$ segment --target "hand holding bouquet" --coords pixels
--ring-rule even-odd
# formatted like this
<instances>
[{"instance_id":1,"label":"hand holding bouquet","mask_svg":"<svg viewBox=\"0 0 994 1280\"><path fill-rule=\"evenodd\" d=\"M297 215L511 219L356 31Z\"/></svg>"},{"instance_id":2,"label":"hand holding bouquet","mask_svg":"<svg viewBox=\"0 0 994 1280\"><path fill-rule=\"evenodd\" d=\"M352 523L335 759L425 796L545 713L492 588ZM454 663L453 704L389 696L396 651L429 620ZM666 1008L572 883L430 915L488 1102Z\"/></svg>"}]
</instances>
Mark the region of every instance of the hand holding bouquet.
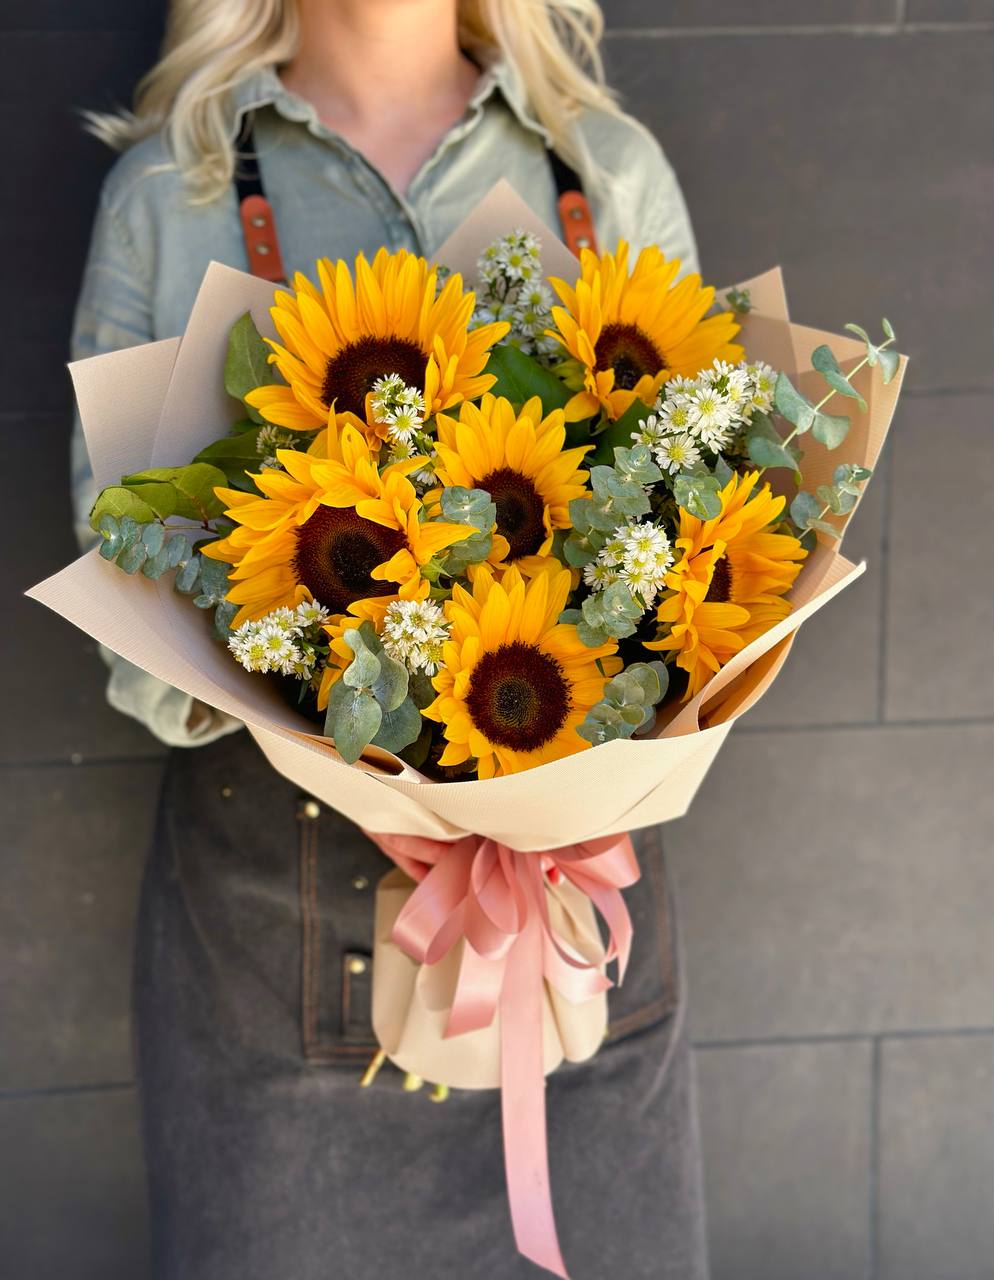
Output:
<instances>
[{"instance_id":1,"label":"hand holding bouquet","mask_svg":"<svg viewBox=\"0 0 994 1280\"><path fill-rule=\"evenodd\" d=\"M773 680L799 623L857 575L835 546L870 474L893 411L901 366L889 324L879 346L857 328L858 343L789 325L777 272L717 297L651 246L630 263L625 244L600 257L586 250L579 265L508 189L495 191L438 254L439 267L403 251L318 266L316 280L299 274L285 291L213 266L183 339L74 366L85 431L102 491L91 515L100 548L32 593L141 666L245 721L275 767L361 823L409 877L388 879L376 940L374 1020L383 1049L406 1070L450 1084L502 1087L520 1102L505 1118L509 1189L520 1248L562 1275L548 1203L541 1073L595 1052L605 1020L606 963L624 964L632 931L619 891L639 875L624 831L683 813L732 723ZM601 942L591 904L606 918L610 940Z\"/></svg>"}]
</instances>

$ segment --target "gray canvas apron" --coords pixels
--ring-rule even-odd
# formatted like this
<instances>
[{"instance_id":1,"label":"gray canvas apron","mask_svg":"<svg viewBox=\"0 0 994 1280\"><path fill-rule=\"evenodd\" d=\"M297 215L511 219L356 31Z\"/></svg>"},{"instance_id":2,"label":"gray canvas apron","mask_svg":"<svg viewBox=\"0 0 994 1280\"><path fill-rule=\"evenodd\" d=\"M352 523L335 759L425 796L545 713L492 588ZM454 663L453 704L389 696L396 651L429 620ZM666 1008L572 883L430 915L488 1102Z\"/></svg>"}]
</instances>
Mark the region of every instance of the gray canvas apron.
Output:
<instances>
[{"instance_id":1,"label":"gray canvas apron","mask_svg":"<svg viewBox=\"0 0 994 1280\"><path fill-rule=\"evenodd\" d=\"M392 865L348 820L305 795L271 769L247 733L239 732L196 751L172 751L142 893L135 972L137 1060L150 1188L154 1276L166 1280L500 1280L541 1274L516 1254L506 1205L497 1091L454 1091L446 1102L433 1106L429 1089L405 1093L401 1074L388 1064L368 1090L357 1083L375 1048L370 1022L374 885ZM610 1037L593 1061L559 1067L548 1084L550 1162L560 1237L573 1280L705 1280L707 1275L698 1136L684 1020L683 986L658 827L634 834L643 878L625 895L637 930L628 978L610 997Z\"/></svg>"}]
</instances>

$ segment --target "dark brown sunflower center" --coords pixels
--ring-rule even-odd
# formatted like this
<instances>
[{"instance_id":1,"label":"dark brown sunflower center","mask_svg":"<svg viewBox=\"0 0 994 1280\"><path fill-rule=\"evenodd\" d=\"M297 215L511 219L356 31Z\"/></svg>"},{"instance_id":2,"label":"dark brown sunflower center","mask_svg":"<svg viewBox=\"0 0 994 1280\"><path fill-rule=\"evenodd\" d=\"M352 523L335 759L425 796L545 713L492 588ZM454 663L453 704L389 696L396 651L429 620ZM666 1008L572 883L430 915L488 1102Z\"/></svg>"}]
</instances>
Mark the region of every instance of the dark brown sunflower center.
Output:
<instances>
[{"instance_id":1,"label":"dark brown sunflower center","mask_svg":"<svg viewBox=\"0 0 994 1280\"><path fill-rule=\"evenodd\" d=\"M666 358L645 333L635 325L617 323L604 326L595 348L596 362L599 369L613 369L615 374L615 388L632 391L642 376L654 376L666 367Z\"/></svg>"},{"instance_id":2,"label":"dark brown sunflower center","mask_svg":"<svg viewBox=\"0 0 994 1280\"><path fill-rule=\"evenodd\" d=\"M365 420L365 399L378 378L391 374L398 374L406 385L423 388L428 356L412 341L395 336L377 337L366 335L346 345L327 363L322 390L322 402L329 407L334 400L338 412L350 411Z\"/></svg>"},{"instance_id":3,"label":"dark brown sunflower center","mask_svg":"<svg viewBox=\"0 0 994 1280\"><path fill-rule=\"evenodd\" d=\"M404 534L358 516L354 510L319 506L315 512L296 532L297 545L293 565L297 581L308 587L315 599L334 613L344 612L356 600L394 593L398 584L372 579L372 569L385 562L406 545Z\"/></svg>"},{"instance_id":4,"label":"dark brown sunflower center","mask_svg":"<svg viewBox=\"0 0 994 1280\"><path fill-rule=\"evenodd\" d=\"M722 555L714 564L712 578L705 597L705 601L712 602L728 602L731 596L731 572L726 555Z\"/></svg>"},{"instance_id":5,"label":"dark brown sunflower center","mask_svg":"<svg viewBox=\"0 0 994 1280\"><path fill-rule=\"evenodd\" d=\"M474 668L466 698L467 707L474 725L491 743L519 751L533 751L551 742L565 722L571 706L570 690L558 662L533 645L515 641L484 655Z\"/></svg>"},{"instance_id":6,"label":"dark brown sunflower center","mask_svg":"<svg viewBox=\"0 0 994 1280\"><path fill-rule=\"evenodd\" d=\"M545 539L544 502L531 480L519 472L507 467L492 470L478 481L478 487L489 493L497 508L496 530L506 538L510 546L508 559L512 561L536 553Z\"/></svg>"}]
</instances>

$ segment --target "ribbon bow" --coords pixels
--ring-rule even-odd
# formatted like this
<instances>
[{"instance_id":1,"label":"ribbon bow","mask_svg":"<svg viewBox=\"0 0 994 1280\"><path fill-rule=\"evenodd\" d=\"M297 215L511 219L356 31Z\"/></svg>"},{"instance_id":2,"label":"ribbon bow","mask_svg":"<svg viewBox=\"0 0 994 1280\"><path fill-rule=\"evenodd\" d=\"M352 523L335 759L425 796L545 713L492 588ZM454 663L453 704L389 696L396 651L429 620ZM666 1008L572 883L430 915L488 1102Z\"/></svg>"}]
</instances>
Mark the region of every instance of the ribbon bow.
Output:
<instances>
[{"instance_id":1,"label":"ribbon bow","mask_svg":"<svg viewBox=\"0 0 994 1280\"><path fill-rule=\"evenodd\" d=\"M590 998L612 985L599 966L617 959L619 984L628 965L633 929L621 891L638 880L640 872L628 835L605 837L536 854L517 851L487 838L470 835L450 844L425 837L365 833L418 884L395 921L391 939L416 962L430 966L440 961L461 939L464 943L453 999L444 1034L448 1037L487 1027L500 1012L502 1120L507 1188L516 1243L521 1254L564 1279L568 1280L555 1228L548 1166L542 1036L543 984L547 982L574 1004ZM563 876L589 897L609 928L609 942L599 963L588 960L555 932L548 908L546 877L554 884Z\"/></svg>"}]
</instances>

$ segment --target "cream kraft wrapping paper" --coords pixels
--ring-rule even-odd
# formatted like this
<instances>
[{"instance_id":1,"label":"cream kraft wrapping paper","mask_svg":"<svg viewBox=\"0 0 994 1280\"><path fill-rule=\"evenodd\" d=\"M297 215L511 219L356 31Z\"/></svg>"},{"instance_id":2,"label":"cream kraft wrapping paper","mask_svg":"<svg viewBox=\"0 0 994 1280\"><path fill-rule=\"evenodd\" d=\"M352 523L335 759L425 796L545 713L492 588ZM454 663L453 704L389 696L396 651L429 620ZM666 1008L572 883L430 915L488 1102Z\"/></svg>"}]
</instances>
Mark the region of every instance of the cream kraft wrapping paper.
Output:
<instances>
[{"instance_id":1,"label":"cream kraft wrapping paper","mask_svg":"<svg viewBox=\"0 0 994 1280\"><path fill-rule=\"evenodd\" d=\"M734 657L693 700L668 712L645 739L611 742L524 773L491 780L433 783L390 753L371 748L356 766L348 766L312 725L284 703L270 683L242 670L210 633L209 620L166 581L126 575L92 550L27 593L136 665L244 722L275 769L368 830L451 839L473 832L523 851L541 850L674 819L684 814L731 727L774 681L799 626L863 572L827 540L810 555L792 591L793 613ZM95 476L101 486L143 467L182 464L226 430L237 413L223 389L222 370L230 325L247 310L268 335L273 285L213 262L207 271L184 336L75 362L70 367ZM807 367L812 349L826 341L847 371L863 357L863 347L853 340L790 323L779 269L745 282L755 307L743 322L742 340L750 359L762 359L789 372L802 391L820 399L822 383ZM434 256L473 284L479 251L495 237L521 225L541 236L546 273L576 278L577 261L505 181L497 185ZM869 406L865 415L853 407L852 430L843 447L833 455L805 435L802 469L806 489L828 479L840 459L873 467L893 415L905 362L886 388L876 369L866 368L855 379Z\"/></svg>"}]
</instances>

